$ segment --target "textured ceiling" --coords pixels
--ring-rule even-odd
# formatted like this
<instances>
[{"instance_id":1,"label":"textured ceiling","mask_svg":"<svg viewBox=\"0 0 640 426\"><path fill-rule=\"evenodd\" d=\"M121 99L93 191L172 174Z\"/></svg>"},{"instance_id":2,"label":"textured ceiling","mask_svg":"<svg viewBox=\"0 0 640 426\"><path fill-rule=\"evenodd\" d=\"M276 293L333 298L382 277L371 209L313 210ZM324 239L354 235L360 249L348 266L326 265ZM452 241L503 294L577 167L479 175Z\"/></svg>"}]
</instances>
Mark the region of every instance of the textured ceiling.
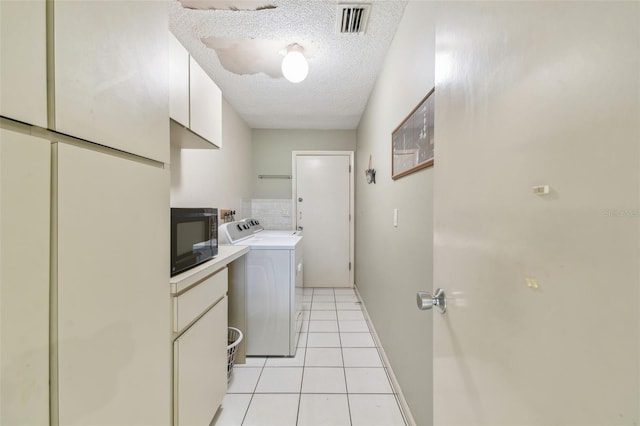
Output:
<instances>
[{"instance_id":1,"label":"textured ceiling","mask_svg":"<svg viewBox=\"0 0 640 426\"><path fill-rule=\"evenodd\" d=\"M338 34L336 29L337 9L339 2L327 0L279 0L265 1L243 0L176 0L171 2L169 23L171 31L219 86L225 98L252 128L311 129L356 129L387 50L402 16L406 0L376 0L365 2L372 5L365 34ZM294 84L283 78L278 67L282 57L280 52L293 42L303 46L309 65L309 75L303 82Z\"/></svg>"}]
</instances>

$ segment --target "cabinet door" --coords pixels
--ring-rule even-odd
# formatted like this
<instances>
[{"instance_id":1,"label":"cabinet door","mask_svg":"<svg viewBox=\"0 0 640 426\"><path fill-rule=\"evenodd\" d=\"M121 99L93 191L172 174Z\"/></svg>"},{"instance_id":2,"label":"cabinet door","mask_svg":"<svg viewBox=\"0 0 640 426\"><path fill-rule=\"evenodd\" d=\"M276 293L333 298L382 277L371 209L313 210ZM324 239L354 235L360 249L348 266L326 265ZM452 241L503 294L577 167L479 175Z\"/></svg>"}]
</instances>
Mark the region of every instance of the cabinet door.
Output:
<instances>
[{"instance_id":1,"label":"cabinet door","mask_svg":"<svg viewBox=\"0 0 640 426\"><path fill-rule=\"evenodd\" d=\"M169 142L167 2L138 0L116 1L84 1L58 0L54 2L55 126L57 131L169 164Z\"/></svg>"},{"instance_id":2,"label":"cabinet door","mask_svg":"<svg viewBox=\"0 0 640 426\"><path fill-rule=\"evenodd\" d=\"M169 33L169 66L170 88L169 96L170 102L170 116L172 119L186 127L190 126L189 113L189 67L190 57L188 52L173 34Z\"/></svg>"},{"instance_id":3,"label":"cabinet door","mask_svg":"<svg viewBox=\"0 0 640 426\"><path fill-rule=\"evenodd\" d=\"M193 132L199 135L220 148L222 147L221 115L222 109L222 94L218 87L194 59L190 57L190 127Z\"/></svg>"},{"instance_id":4,"label":"cabinet door","mask_svg":"<svg viewBox=\"0 0 640 426\"><path fill-rule=\"evenodd\" d=\"M226 296L174 342L174 422L177 426L200 425L209 425L215 414L226 392L227 386L227 375L226 371L227 359L226 351L227 341L227 323L228 299Z\"/></svg>"},{"instance_id":5,"label":"cabinet door","mask_svg":"<svg viewBox=\"0 0 640 426\"><path fill-rule=\"evenodd\" d=\"M57 258L54 284L57 288L57 336L54 341L57 345L58 389L59 425L166 425L170 423L170 374L171 362L170 337L169 258L169 182L167 169L86 148L58 143L54 148L57 201L57 238L54 242L54 254Z\"/></svg>"},{"instance_id":6,"label":"cabinet door","mask_svg":"<svg viewBox=\"0 0 640 426\"><path fill-rule=\"evenodd\" d=\"M49 282L50 188L50 142L27 135L0 129L0 338L0 376L2 380L0 395L0 424L13 425L29 424L34 425L49 424Z\"/></svg>"},{"instance_id":7,"label":"cabinet door","mask_svg":"<svg viewBox=\"0 0 640 426\"><path fill-rule=\"evenodd\" d=\"M24 122L42 127L47 127L47 79L46 56L46 11L45 0L33 0L31 1L0 1L0 100L0 115Z\"/></svg>"}]
</instances>

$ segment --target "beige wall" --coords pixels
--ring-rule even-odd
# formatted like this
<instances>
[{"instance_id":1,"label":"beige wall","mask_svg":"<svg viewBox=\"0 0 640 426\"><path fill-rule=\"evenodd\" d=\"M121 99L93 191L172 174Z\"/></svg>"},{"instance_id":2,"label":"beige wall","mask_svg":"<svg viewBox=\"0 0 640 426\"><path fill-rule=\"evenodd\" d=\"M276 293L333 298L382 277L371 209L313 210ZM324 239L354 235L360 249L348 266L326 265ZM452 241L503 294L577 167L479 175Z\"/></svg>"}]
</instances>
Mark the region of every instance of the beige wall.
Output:
<instances>
[{"instance_id":1,"label":"beige wall","mask_svg":"<svg viewBox=\"0 0 640 426\"><path fill-rule=\"evenodd\" d=\"M251 130L227 102L223 100L222 118L223 126L222 132L223 142L223 148L219 150L181 150L172 143L171 149L171 206L176 207L214 207L241 211L243 198L249 198L251 194Z\"/></svg>"},{"instance_id":2,"label":"beige wall","mask_svg":"<svg viewBox=\"0 0 640 426\"><path fill-rule=\"evenodd\" d=\"M356 164L356 284L364 300L417 424L423 426L432 424L432 316L417 310L415 302L416 291L432 289L433 191L433 168L424 169L395 181L391 179L390 141L392 131L418 103L434 85L434 39L433 5L429 2L409 2L398 31L393 41L358 129ZM370 153L377 173L377 184L366 184L364 171L367 167ZM398 208L398 227L393 226L393 208Z\"/></svg>"},{"instance_id":3,"label":"beige wall","mask_svg":"<svg viewBox=\"0 0 640 426\"><path fill-rule=\"evenodd\" d=\"M258 175L292 175L292 151L316 150L344 150L353 151L356 147L356 132L352 130L287 130L253 129L253 173L252 177L253 189L253 198L273 198L280 199L291 198L292 182L287 179L258 179Z\"/></svg>"}]
</instances>

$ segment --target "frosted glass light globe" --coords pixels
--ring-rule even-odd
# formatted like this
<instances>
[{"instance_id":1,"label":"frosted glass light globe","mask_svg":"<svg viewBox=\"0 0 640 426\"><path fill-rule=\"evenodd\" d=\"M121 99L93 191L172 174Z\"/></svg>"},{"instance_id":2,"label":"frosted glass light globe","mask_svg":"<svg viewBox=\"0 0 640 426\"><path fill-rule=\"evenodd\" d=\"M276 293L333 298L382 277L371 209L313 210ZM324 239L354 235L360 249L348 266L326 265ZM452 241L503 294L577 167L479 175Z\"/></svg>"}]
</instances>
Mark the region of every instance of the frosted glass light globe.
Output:
<instances>
[{"instance_id":1,"label":"frosted glass light globe","mask_svg":"<svg viewBox=\"0 0 640 426\"><path fill-rule=\"evenodd\" d=\"M283 59L281 66L284 77L291 82L296 83L303 81L308 74L309 67L306 59L302 53L298 51L289 51Z\"/></svg>"}]
</instances>

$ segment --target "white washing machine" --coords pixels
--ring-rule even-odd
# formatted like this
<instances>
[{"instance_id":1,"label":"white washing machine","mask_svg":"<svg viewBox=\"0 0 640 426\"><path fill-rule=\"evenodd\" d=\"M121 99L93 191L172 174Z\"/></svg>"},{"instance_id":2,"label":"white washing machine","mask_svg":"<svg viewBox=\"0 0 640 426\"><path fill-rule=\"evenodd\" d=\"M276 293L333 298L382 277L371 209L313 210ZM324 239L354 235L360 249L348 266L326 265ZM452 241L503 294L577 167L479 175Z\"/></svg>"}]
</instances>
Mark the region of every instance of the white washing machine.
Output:
<instances>
[{"instance_id":1,"label":"white washing machine","mask_svg":"<svg viewBox=\"0 0 640 426\"><path fill-rule=\"evenodd\" d=\"M294 356L302 324L303 272L303 253L302 236L293 231L265 231L257 219L245 219L240 221L230 222L220 225L218 234L219 244L245 245L251 247L246 256L246 274L245 307L246 316L245 345L247 356Z\"/></svg>"}]
</instances>

